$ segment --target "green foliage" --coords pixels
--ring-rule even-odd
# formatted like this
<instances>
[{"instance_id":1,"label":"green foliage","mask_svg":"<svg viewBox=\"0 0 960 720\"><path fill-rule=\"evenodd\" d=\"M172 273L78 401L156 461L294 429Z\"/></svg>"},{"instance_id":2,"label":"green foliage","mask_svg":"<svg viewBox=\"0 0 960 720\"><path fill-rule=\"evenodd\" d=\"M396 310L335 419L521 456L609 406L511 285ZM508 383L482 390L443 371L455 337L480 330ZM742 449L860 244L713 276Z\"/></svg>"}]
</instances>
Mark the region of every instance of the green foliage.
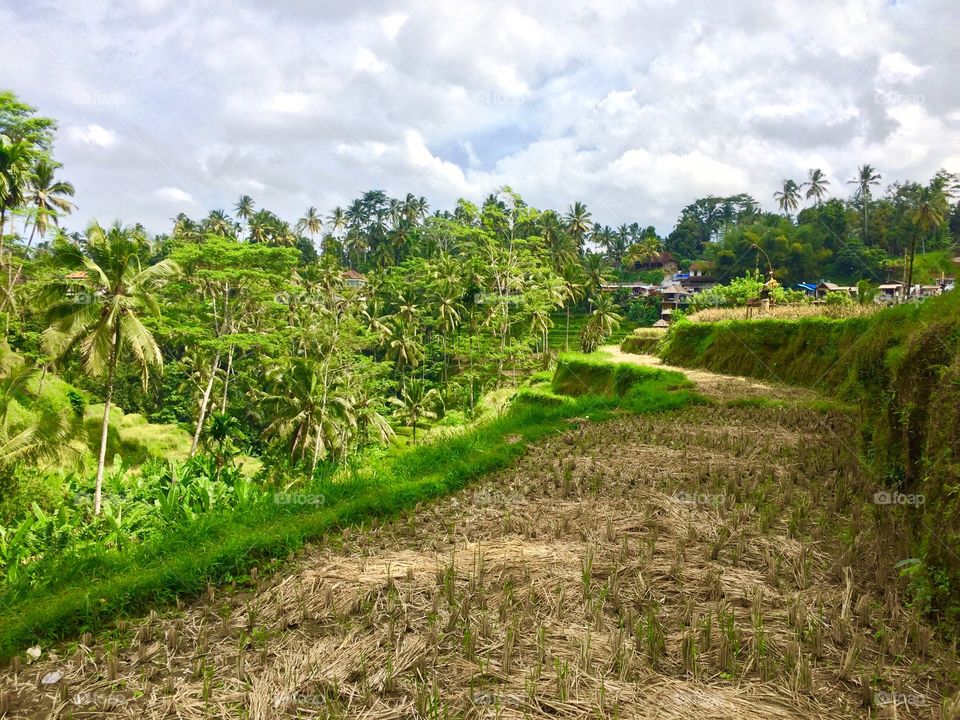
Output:
<instances>
[{"instance_id":1,"label":"green foliage","mask_svg":"<svg viewBox=\"0 0 960 720\"><path fill-rule=\"evenodd\" d=\"M695 311L713 307L741 307L746 305L748 300L754 300L760 297L766 280L759 270L748 271L741 277L735 277L725 284L719 284L707 290L695 294L691 299L690 308ZM781 304L804 302L810 298L802 291L777 286L772 289L771 294L772 303Z\"/></svg>"},{"instance_id":2,"label":"green foliage","mask_svg":"<svg viewBox=\"0 0 960 720\"><path fill-rule=\"evenodd\" d=\"M825 304L833 306L849 306L855 304L853 299L847 291L832 291L825 294L823 299Z\"/></svg>"}]
</instances>

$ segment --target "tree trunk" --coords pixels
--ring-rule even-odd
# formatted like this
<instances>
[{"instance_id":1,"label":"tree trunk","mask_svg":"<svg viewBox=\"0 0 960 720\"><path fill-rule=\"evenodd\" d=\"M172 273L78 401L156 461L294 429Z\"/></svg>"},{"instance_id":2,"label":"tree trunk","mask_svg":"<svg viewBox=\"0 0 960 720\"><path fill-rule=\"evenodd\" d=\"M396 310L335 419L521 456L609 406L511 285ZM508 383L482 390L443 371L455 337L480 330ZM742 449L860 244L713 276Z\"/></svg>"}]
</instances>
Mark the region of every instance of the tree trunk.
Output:
<instances>
[{"instance_id":1,"label":"tree trunk","mask_svg":"<svg viewBox=\"0 0 960 720\"><path fill-rule=\"evenodd\" d=\"M914 265L916 238L915 233L911 241L910 248L910 254L907 279L907 284L905 290L907 300L911 294Z\"/></svg>"},{"instance_id":2,"label":"tree trunk","mask_svg":"<svg viewBox=\"0 0 960 720\"><path fill-rule=\"evenodd\" d=\"M230 377L232 369L232 363L234 351L234 347L231 345L228 355L228 361L226 369L221 407L221 414L225 414L226 412L228 397L228 390Z\"/></svg>"},{"instance_id":3,"label":"tree trunk","mask_svg":"<svg viewBox=\"0 0 960 720\"><path fill-rule=\"evenodd\" d=\"M118 359L120 339L119 324L115 330L114 341L109 364L105 404L101 432L101 438L98 459L98 464L95 488L94 507L94 514L99 515L101 511L102 497L102 483L104 474L109 424L109 420L117 359Z\"/></svg>"},{"instance_id":4,"label":"tree trunk","mask_svg":"<svg viewBox=\"0 0 960 720\"><path fill-rule=\"evenodd\" d=\"M198 420L192 442L190 453L190 457L194 457L198 446L200 436L206 416L212 392L213 385L216 372L219 366L220 356L218 352L215 357L212 365L209 379L202 398Z\"/></svg>"},{"instance_id":5,"label":"tree trunk","mask_svg":"<svg viewBox=\"0 0 960 720\"><path fill-rule=\"evenodd\" d=\"M569 351L569 339L570 317L570 305L568 301L566 308L566 319L565 340L564 347L565 351Z\"/></svg>"}]
</instances>

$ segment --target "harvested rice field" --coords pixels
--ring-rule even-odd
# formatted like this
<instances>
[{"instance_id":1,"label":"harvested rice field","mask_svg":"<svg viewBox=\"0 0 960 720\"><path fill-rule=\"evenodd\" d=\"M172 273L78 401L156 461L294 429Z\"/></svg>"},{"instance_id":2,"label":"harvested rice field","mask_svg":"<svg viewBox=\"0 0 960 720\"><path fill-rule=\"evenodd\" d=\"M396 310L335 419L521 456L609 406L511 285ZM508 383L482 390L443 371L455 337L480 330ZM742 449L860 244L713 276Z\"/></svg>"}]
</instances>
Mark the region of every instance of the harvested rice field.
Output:
<instances>
[{"instance_id":1,"label":"harvested rice field","mask_svg":"<svg viewBox=\"0 0 960 720\"><path fill-rule=\"evenodd\" d=\"M623 416L600 424L577 419L561 434L531 446L515 465L452 497L377 525L350 528L290 560L275 576L258 578L256 588L211 589L203 600L119 624L108 633L26 655L0 675L6 718L108 718L661 718L667 720L833 718L958 718L956 648L945 647L901 599L903 581L894 565L906 556L897 531L910 509L872 503L874 486L859 470L850 418L810 409L789 392L781 397L787 406L743 407L719 401L660 416ZM715 396L727 397L720 381Z\"/></svg>"}]
</instances>

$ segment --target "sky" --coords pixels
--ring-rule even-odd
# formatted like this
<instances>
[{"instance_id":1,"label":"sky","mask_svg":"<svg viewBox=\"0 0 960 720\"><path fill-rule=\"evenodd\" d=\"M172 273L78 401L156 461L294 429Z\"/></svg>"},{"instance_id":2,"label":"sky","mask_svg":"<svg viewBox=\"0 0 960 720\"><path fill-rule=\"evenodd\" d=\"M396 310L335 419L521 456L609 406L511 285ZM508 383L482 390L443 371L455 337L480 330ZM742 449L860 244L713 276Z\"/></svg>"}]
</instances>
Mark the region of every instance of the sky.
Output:
<instances>
[{"instance_id":1,"label":"sky","mask_svg":"<svg viewBox=\"0 0 960 720\"><path fill-rule=\"evenodd\" d=\"M960 173L960 4L955 0L687 0L497 1L229 0L86 0L79 2L0 0L0 84L60 123L54 156L64 165L62 176L77 185L76 210L68 225L75 230L90 220L140 222L154 232L166 231L179 211L198 218L213 209L231 210L241 193L293 222L312 204L325 214L370 189L426 196L432 209L451 209L460 196L477 202L501 185L511 185L530 205L564 210L577 199L586 203L596 221L613 226L634 221L669 233L683 206L702 196L748 192L773 211L772 195L787 177L801 181L812 166L825 170L834 194L847 197L858 164L874 164L886 183L908 179L927 181L939 167Z\"/></svg>"}]
</instances>

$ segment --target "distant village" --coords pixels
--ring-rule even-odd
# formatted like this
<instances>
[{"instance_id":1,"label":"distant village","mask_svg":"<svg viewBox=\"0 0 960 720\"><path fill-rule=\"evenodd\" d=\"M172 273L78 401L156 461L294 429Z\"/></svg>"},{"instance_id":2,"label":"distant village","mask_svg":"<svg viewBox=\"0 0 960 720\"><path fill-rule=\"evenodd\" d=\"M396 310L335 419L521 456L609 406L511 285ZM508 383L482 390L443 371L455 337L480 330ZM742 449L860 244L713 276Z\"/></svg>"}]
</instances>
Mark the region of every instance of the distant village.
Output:
<instances>
[{"instance_id":1,"label":"distant village","mask_svg":"<svg viewBox=\"0 0 960 720\"><path fill-rule=\"evenodd\" d=\"M609 292L624 291L635 297L648 297L659 296L661 300L661 317L653 327L666 327L669 323L673 312L689 305L694 295L707 290L721 283L722 279L716 277L715 266L711 261L698 260L691 263L687 272L680 272L678 264L669 252L663 251L642 262L634 263L633 269L640 271L660 271L664 273L664 279L659 285L641 282L612 282L601 284L601 289ZM891 281L880 284L874 302L882 304L893 304L910 299L931 297L954 290L956 286L956 278L943 275L934 285L913 284L907 292L903 282ZM859 292L856 286L840 285L826 280L814 282L800 282L791 287L806 293L813 302L823 302L828 293L844 292L856 299ZM954 261L960 265L960 256Z\"/></svg>"}]
</instances>

